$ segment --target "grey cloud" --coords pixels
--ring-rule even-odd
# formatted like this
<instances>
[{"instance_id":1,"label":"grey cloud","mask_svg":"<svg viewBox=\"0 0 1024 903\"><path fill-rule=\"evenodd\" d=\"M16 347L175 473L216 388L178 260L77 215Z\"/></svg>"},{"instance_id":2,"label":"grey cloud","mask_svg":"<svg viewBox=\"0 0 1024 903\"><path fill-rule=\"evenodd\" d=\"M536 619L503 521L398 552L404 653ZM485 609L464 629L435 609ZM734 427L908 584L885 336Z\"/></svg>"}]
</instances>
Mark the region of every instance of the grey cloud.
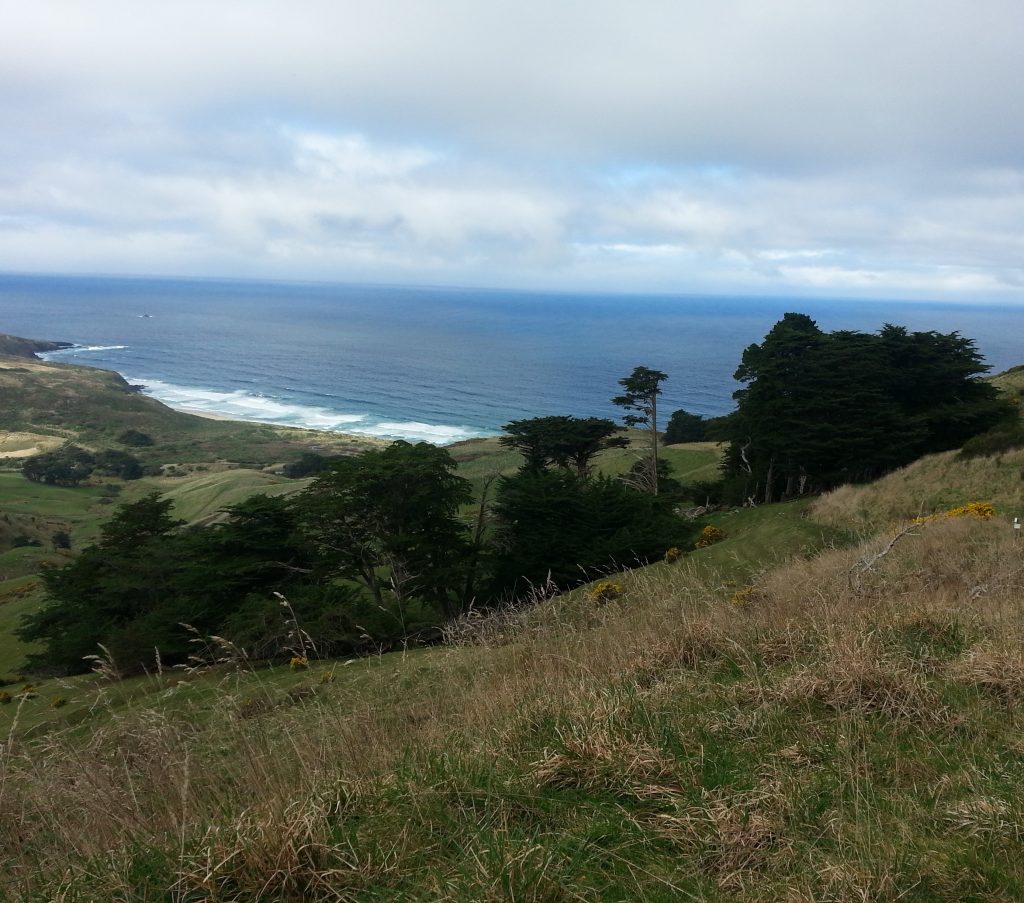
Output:
<instances>
[{"instance_id":1,"label":"grey cloud","mask_svg":"<svg viewBox=\"0 0 1024 903\"><path fill-rule=\"evenodd\" d=\"M1016 114L1024 97L1018 66L1024 23L1016 0L827 3L726 0L717 3L654 1L626 4L604 0L501 4L448 0L427 4L415 0L345 3L310 0L297 4L232 0L210 3L133 4L108 0L5 4L0 75L7 94L108 112L156 107L171 112L270 104L353 121L380 133L408 128L519 151L641 155L670 160L769 160L778 166L827 160L914 158L992 164L1024 161L1024 125Z\"/></svg>"},{"instance_id":2,"label":"grey cloud","mask_svg":"<svg viewBox=\"0 0 1024 903\"><path fill-rule=\"evenodd\" d=\"M354 2L249 0L144 4L105 0L0 2L0 268L69 267L93 254L94 268L287 273L333 277L416 278L525 284L784 290L786 286L858 291L994 293L1020 288L1024 201L1024 89L1018 72L1024 25L1016 0L815 3L763 0L479 3L468 0Z\"/></svg>"}]
</instances>

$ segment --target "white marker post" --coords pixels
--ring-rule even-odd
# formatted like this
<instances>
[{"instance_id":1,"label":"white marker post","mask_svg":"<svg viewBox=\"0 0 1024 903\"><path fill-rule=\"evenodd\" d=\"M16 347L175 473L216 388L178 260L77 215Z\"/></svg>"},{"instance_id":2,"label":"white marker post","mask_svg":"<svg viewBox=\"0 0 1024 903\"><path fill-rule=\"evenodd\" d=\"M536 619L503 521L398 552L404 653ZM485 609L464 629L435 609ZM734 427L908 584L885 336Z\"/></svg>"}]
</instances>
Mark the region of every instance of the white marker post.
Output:
<instances>
[{"instance_id":1,"label":"white marker post","mask_svg":"<svg viewBox=\"0 0 1024 903\"><path fill-rule=\"evenodd\" d=\"M1021 535L1022 526L1021 521L1019 517L1014 517L1013 524L1013 528L1015 532L1015 538L1019 539Z\"/></svg>"}]
</instances>

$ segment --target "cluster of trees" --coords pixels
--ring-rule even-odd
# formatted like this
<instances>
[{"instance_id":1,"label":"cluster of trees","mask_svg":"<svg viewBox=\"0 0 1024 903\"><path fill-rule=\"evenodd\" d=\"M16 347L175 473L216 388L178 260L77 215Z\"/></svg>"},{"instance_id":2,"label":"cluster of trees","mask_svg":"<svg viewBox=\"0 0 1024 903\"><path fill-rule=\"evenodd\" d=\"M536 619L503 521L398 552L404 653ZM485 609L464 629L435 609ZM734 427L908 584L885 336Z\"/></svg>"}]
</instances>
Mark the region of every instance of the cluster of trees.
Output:
<instances>
[{"instance_id":1,"label":"cluster of trees","mask_svg":"<svg viewBox=\"0 0 1024 903\"><path fill-rule=\"evenodd\" d=\"M227 510L224 523L188 530L171 515L170 502L154 494L118 510L96 542L66 566L43 573L49 601L24 620L19 636L42 647L30 663L35 670L62 673L82 671L101 642L124 674L153 667L158 653L163 664L178 664L190 656L192 635L182 625L230 639L256 657L271 658L296 652L307 639L323 654L340 654L435 638L441 624L475 606L493 605L549 578L565 588L589 579L596 573L646 562L690 538L694 528L673 515L667 502L591 471L595 433L609 435L605 426L582 426L569 417L560 440L548 424L511 423L507 440L512 445L533 431L551 444L549 453L527 455L519 472L496 480L492 505L484 497L474 507L470 483L455 473L455 463L446 448L402 442L357 456L338 458L301 493L291 499L256 496ZM289 608L282 610L276 592L288 598Z\"/></svg>"},{"instance_id":2,"label":"cluster of trees","mask_svg":"<svg viewBox=\"0 0 1024 903\"><path fill-rule=\"evenodd\" d=\"M846 482L868 480L926 454L962 446L967 440L1016 415L992 385L976 377L988 370L972 341L955 333L911 332L889 324L874 335L852 331L823 332L809 316L788 312L759 343L747 347L734 377L744 385L734 393L738 408L726 421L730 441L725 470L733 501L748 499L767 502L807 492L821 491Z\"/></svg>"},{"instance_id":3,"label":"cluster of trees","mask_svg":"<svg viewBox=\"0 0 1024 903\"><path fill-rule=\"evenodd\" d=\"M73 444L66 444L58 449L27 458L22 466L22 472L26 479L34 482L67 487L76 486L87 480L94 472L126 480L138 479L146 473L142 462L129 453L115 449L105 450L93 453Z\"/></svg>"}]
</instances>

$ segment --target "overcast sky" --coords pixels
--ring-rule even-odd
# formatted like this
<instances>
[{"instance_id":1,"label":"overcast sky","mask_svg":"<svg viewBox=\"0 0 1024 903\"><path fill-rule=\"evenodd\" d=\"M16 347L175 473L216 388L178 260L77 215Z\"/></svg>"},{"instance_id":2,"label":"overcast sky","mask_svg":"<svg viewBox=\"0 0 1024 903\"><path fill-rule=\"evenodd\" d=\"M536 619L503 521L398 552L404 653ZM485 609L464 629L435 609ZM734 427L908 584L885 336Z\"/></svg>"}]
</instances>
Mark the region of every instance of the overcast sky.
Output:
<instances>
[{"instance_id":1,"label":"overcast sky","mask_svg":"<svg viewBox=\"0 0 1024 903\"><path fill-rule=\"evenodd\" d=\"M569 289L1024 300L1024 7L1019 0L465 0L202 0L0 0L0 270L234 276Z\"/></svg>"}]
</instances>

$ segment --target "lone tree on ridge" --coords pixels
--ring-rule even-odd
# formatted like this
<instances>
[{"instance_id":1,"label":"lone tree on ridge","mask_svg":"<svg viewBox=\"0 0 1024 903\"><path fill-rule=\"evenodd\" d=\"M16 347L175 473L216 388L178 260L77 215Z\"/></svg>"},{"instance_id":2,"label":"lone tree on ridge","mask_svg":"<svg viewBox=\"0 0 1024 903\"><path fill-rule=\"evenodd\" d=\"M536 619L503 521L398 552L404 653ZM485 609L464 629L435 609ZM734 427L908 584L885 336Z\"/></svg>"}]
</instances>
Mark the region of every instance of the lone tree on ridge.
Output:
<instances>
[{"instance_id":1,"label":"lone tree on ridge","mask_svg":"<svg viewBox=\"0 0 1024 903\"><path fill-rule=\"evenodd\" d=\"M630 412L623 415L623 422L626 426L647 429L650 434L650 451L647 465L639 476L640 485L654 495L658 495L658 442L657 419L657 398L661 393L660 384L669 377L663 372L644 367L636 367L630 375L618 381L624 390L623 394L613 398L612 402Z\"/></svg>"}]
</instances>

